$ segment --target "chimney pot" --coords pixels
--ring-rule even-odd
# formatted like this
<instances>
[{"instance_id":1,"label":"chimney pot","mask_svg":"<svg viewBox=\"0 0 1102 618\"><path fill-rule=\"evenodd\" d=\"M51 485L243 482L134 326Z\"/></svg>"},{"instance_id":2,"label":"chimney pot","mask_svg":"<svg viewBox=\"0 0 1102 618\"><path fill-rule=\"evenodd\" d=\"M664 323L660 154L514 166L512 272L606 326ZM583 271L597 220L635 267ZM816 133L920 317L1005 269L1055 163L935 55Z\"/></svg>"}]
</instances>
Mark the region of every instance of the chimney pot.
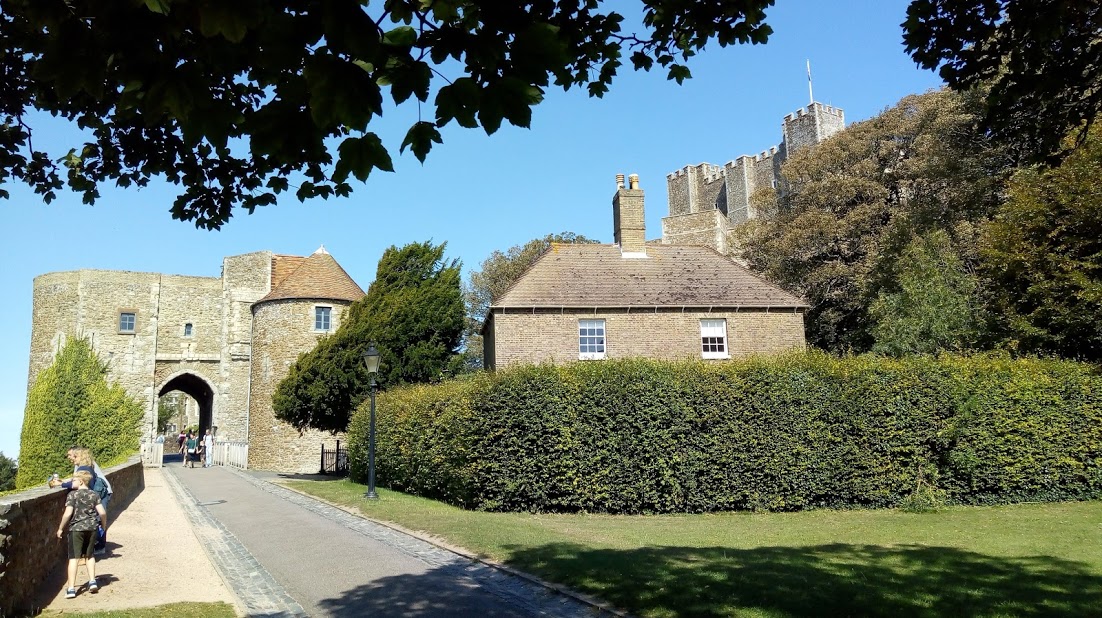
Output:
<instances>
[{"instance_id":1,"label":"chimney pot","mask_svg":"<svg viewBox=\"0 0 1102 618\"><path fill-rule=\"evenodd\" d=\"M639 176L636 174L631 174L628 178L629 184L629 188L634 190L639 188Z\"/></svg>"},{"instance_id":2,"label":"chimney pot","mask_svg":"<svg viewBox=\"0 0 1102 618\"><path fill-rule=\"evenodd\" d=\"M617 188L625 188L624 180L625 182L625 175L621 173L616 175L616 180Z\"/></svg>"}]
</instances>

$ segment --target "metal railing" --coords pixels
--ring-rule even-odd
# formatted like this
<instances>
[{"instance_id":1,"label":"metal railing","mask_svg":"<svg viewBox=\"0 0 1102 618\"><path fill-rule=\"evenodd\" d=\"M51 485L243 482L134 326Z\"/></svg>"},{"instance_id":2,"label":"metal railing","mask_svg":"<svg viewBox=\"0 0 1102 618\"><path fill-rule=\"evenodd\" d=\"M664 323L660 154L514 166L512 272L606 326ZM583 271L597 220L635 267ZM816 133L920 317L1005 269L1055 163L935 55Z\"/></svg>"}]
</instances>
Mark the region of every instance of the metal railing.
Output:
<instances>
[{"instance_id":1,"label":"metal railing","mask_svg":"<svg viewBox=\"0 0 1102 618\"><path fill-rule=\"evenodd\" d=\"M319 472L321 474L335 473L338 474L348 474L348 459L347 448L342 448L339 439L336 442L336 448L327 450L323 442L321 446L321 466Z\"/></svg>"},{"instance_id":2,"label":"metal railing","mask_svg":"<svg viewBox=\"0 0 1102 618\"><path fill-rule=\"evenodd\" d=\"M248 469L248 451L249 447L248 442L241 442L227 441L225 442L217 442L214 447L213 460L214 465L218 465L235 467L241 469Z\"/></svg>"}]
</instances>

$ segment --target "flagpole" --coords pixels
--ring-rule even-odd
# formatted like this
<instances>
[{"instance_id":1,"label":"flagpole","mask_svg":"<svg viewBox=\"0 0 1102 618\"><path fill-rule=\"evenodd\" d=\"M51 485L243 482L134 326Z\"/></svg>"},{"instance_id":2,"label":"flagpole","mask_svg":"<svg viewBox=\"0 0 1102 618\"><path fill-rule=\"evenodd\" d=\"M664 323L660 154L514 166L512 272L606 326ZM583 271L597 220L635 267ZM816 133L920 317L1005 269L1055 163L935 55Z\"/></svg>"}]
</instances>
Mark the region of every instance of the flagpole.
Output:
<instances>
[{"instance_id":1,"label":"flagpole","mask_svg":"<svg viewBox=\"0 0 1102 618\"><path fill-rule=\"evenodd\" d=\"M814 102L813 94L812 89L812 79L809 58L807 61L808 89L809 87L809 104L813 104Z\"/></svg>"}]
</instances>

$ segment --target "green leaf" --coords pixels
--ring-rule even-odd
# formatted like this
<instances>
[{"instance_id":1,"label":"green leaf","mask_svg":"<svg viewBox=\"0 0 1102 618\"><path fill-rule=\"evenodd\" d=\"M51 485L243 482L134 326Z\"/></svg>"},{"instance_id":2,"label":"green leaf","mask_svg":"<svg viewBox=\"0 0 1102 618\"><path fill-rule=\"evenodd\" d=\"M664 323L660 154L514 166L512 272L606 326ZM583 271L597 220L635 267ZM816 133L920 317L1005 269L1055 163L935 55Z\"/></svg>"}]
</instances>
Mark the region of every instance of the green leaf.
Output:
<instances>
[{"instance_id":1,"label":"green leaf","mask_svg":"<svg viewBox=\"0 0 1102 618\"><path fill-rule=\"evenodd\" d=\"M415 44L417 39L417 32L412 26L401 26L385 33L382 41L384 45L409 48Z\"/></svg>"},{"instance_id":2,"label":"green leaf","mask_svg":"<svg viewBox=\"0 0 1102 618\"><path fill-rule=\"evenodd\" d=\"M368 133L361 137L350 137L345 139L339 147L339 158L334 172L333 181L342 183L350 173L362 182L366 180L373 168L390 172L394 171L392 159L378 136L373 133Z\"/></svg>"},{"instance_id":3,"label":"green leaf","mask_svg":"<svg viewBox=\"0 0 1102 618\"><path fill-rule=\"evenodd\" d=\"M256 25L257 16L247 3L231 2L204 3L198 8L200 32L207 37L214 37L220 35L231 42L237 43L243 40L250 27Z\"/></svg>"},{"instance_id":4,"label":"green leaf","mask_svg":"<svg viewBox=\"0 0 1102 618\"><path fill-rule=\"evenodd\" d=\"M435 102L437 109L437 126L443 127L454 118L461 127L474 128L478 126L475 116L479 110L482 94L477 84L471 77L458 78L451 84L443 87L439 90Z\"/></svg>"},{"instance_id":5,"label":"green leaf","mask_svg":"<svg viewBox=\"0 0 1102 618\"><path fill-rule=\"evenodd\" d=\"M442 137L435 124L425 121L420 121L412 126L408 132L400 148L400 152L404 152L407 146L409 146L417 159L423 163L428 153L432 147L432 143L442 144Z\"/></svg>"},{"instance_id":6,"label":"green leaf","mask_svg":"<svg viewBox=\"0 0 1102 618\"><path fill-rule=\"evenodd\" d=\"M164 15L168 15L170 8L171 0L144 0L145 6L152 12Z\"/></svg>"}]
</instances>

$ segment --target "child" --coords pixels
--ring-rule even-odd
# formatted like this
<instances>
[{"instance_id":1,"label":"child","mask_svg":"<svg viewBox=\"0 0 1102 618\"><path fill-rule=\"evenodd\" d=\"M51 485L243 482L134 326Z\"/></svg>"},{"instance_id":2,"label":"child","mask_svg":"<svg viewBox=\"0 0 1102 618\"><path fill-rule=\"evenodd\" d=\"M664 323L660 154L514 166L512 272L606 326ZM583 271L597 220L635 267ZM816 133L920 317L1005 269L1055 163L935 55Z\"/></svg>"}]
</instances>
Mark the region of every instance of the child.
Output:
<instances>
[{"instance_id":1,"label":"child","mask_svg":"<svg viewBox=\"0 0 1102 618\"><path fill-rule=\"evenodd\" d=\"M75 598L77 593L75 584L79 558L84 558L89 576L88 588L91 593L98 593L98 584L96 580L93 548L98 535L97 525L105 530L107 526L106 513L97 494L88 487L92 480L92 474L85 470L79 470L73 474L72 483L73 490L66 496L66 507L56 535L60 540L68 523L70 532L69 545L68 575L66 593L66 599Z\"/></svg>"}]
</instances>

